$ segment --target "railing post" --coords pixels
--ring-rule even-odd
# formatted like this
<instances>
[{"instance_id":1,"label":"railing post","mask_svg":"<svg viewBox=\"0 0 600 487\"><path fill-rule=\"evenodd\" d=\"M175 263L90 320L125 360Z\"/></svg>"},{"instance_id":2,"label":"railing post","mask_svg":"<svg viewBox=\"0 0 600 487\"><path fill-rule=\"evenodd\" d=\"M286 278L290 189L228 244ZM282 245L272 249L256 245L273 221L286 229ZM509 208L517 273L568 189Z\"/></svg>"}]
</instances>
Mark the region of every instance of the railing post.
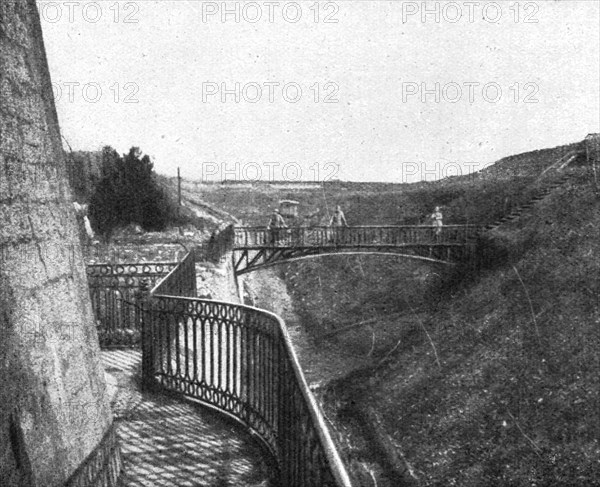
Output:
<instances>
[{"instance_id":1,"label":"railing post","mask_svg":"<svg viewBox=\"0 0 600 487\"><path fill-rule=\"evenodd\" d=\"M148 280L144 279L140 284L140 287L136 297L137 305L140 314L142 355L142 390L149 390L153 389L155 380L154 359L154 348L153 325L154 316L152 308L152 299L150 292Z\"/></svg>"}]
</instances>

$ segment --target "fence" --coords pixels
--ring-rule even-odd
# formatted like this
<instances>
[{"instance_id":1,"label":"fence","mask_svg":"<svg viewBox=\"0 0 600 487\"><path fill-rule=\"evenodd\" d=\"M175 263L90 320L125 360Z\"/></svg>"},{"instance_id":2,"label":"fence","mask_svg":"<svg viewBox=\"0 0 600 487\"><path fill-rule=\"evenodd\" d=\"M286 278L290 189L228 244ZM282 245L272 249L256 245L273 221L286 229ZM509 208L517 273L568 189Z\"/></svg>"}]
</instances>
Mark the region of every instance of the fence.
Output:
<instances>
[{"instance_id":1,"label":"fence","mask_svg":"<svg viewBox=\"0 0 600 487\"><path fill-rule=\"evenodd\" d=\"M323 421L320 411L309 390L298 363L282 320L271 313L247 306L200 299L182 295L196 289L190 271L194 256L191 252L183 262L158 284L143 302L143 366L144 384L148 387L160 387L186 395L218 409L234 417L259 435L278 462L282 485L289 487L350 487L350 482Z\"/></svg>"},{"instance_id":2,"label":"fence","mask_svg":"<svg viewBox=\"0 0 600 487\"><path fill-rule=\"evenodd\" d=\"M142 282L147 282L148 286L153 286L177 266L177 263L138 263L134 264L96 264L87 266L87 273L91 300L97 323L100 344L102 348L115 347L139 347L141 330L134 304Z\"/></svg>"},{"instance_id":3,"label":"fence","mask_svg":"<svg viewBox=\"0 0 600 487\"><path fill-rule=\"evenodd\" d=\"M91 264L87 266L87 271L91 300L97 323L100 344L102 348L121 347L140 347L141 327L135 304L138 294L143 282L151 289L179 265L179 270L176 276L180 277L183 271L187 273L183 282L193 283L195 288L161 289L160 294L170 294L178 296L196 296L195 279L195 259L188 254L181 263L175 262L163 262L108 264ZM226 225L219 229L207 244L198 249L198 254L203 258L214 261L221 259L233 246L233 225ZM172 279L164 282L174 285Z\"/></svg>"}]
</instances>

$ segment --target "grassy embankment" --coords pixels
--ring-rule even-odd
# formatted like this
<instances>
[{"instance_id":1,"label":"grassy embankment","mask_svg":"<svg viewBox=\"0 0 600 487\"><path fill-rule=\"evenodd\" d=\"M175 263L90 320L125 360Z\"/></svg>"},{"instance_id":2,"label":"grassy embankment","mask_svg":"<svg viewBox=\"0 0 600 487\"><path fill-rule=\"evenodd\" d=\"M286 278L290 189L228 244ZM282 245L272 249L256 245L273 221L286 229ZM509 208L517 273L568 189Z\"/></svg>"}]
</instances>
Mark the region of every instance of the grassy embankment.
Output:
<instances>
[{"instance_id":1,"label":"grassy embankment","mask_svg":"<svg viewBox=\"0 0 600 487\"><path fill-rule=\"evenodd\" d=\"M358 471L357 464L382 463L381 453L356 422L371 417L380 418L379 432L387 438L374 440L389 445L412 466L422 486L600 486L600 315L598 297L600 293L600 209L590 176L580 169L579 175L544 199L518 221L494 232L497 245L505 250L503 260L473 276L450 271L417 287L400 275L403 265L363 258L362 267L323 259L320 269L316 263L291 264L287 271L306 323L311 323L317 337L337 326L376 317L367 328L351 328L327 338L338 341L341 351L372 355L373 367L330 386L327 392L329 413L336 414L350 446L345 452L356 476L368 485L368 478ZM476 221L491 221L498 217L498 202L509 195L517 199L517 190L527 195L546 156L531 155L511 160L523 165L524 178L502 177L502 163L491 169L499 180L479 178L463 185L463 193L443 203L450 208L460 208L464 201L479 202L468 210ZM394 485L394 452L386 450L385 471L378 485ZM345 306L330 306L340 297L349 296ZM439 198L439 190L428 198Z\"/></svg>"},{"instance_id":2,"label":"grassy embankment","mask_svg":"<svg viewBox=\"0 0 600 487\"><path fill-rule=\"evenodd\" d=\"M382 257L332 257L286 265L285 276L298 313L317 341L328 340L342 352L371 357L373 366L329 386L325 392L328 414L337 416L345 457L360 485L372 485L371 477L358 464L373 465L379 486L398 486L399 463L405 458L423 486L600 486L600 315L598 298L600 291L600 209L590 176L580 167L572 181L554 191L515 222L494 232L494 238L504 257L494 267L472 275L461 269L452 272ZM515 206L527 201L540 184L540 173L575 146L566 146L507 158L476 175L411 185L364 185L331 182L316 190L292 191L266 187L241 190L215 185L202 191L202 200L231 212L250 224L264 224L265 213L281 199L299 199L302 214L313 214L312 223L325 221L334 204L342 204L351 224L398 224L423 217L436 205L443 205L447 223L491 223ZM376 417L380 425L364 424ZM370 429L379 432L369 439Z\"/></svg>"}]
</instances>

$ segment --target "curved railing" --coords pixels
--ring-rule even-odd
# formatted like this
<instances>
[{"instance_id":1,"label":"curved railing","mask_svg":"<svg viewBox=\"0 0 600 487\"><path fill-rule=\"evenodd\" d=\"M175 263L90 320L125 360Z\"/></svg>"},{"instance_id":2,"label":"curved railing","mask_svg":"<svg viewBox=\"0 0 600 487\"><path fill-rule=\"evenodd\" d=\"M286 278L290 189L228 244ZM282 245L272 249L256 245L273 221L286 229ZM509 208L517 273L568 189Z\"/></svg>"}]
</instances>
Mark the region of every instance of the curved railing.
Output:
<instances>
[{"instance_id":1,"label":"curved railing","mask_svg":"<svg viewBox=\"0 0 600 487\"><path fill-rule=\"evenodd\" d=\"M234 417L260 436L276 459L280 469L281 485L288 487L350 487L350 481L329 434L321 413L307 385L282 319L264 310L237 304L185 297L180 294L193 292L195 285L192 281L193 254L189 254L182 263L153 289L143 306L143 371L145 383L159 384L163 388L183 394L216 408Z\"/></svg>"}]
</instances>

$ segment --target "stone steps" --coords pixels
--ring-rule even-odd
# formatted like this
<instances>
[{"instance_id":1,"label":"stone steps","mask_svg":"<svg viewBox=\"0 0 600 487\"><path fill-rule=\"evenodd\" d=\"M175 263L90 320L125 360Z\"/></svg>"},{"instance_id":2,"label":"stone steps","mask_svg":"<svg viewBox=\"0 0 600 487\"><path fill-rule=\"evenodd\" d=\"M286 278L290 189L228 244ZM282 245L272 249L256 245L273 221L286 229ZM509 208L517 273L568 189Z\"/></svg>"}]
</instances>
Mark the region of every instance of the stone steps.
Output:
<instances>
[{"instance_id":1,"label":"stone steps","mask_svg":"<svg viewBox=\"0 0 600 487\"><path fill-rule=\"evenodd\" d=\"M573 175L565 174L556 180L546 185L535 193L535 194L528 202L518 206L515 208L508 214L489 224L484 227L484 231L489 231L494 230L507 223L511 223L516 221L525 213L533 209L535 205L549 196L552 192L561 187L571 179Z\"/></svg>"}]
</instances>

